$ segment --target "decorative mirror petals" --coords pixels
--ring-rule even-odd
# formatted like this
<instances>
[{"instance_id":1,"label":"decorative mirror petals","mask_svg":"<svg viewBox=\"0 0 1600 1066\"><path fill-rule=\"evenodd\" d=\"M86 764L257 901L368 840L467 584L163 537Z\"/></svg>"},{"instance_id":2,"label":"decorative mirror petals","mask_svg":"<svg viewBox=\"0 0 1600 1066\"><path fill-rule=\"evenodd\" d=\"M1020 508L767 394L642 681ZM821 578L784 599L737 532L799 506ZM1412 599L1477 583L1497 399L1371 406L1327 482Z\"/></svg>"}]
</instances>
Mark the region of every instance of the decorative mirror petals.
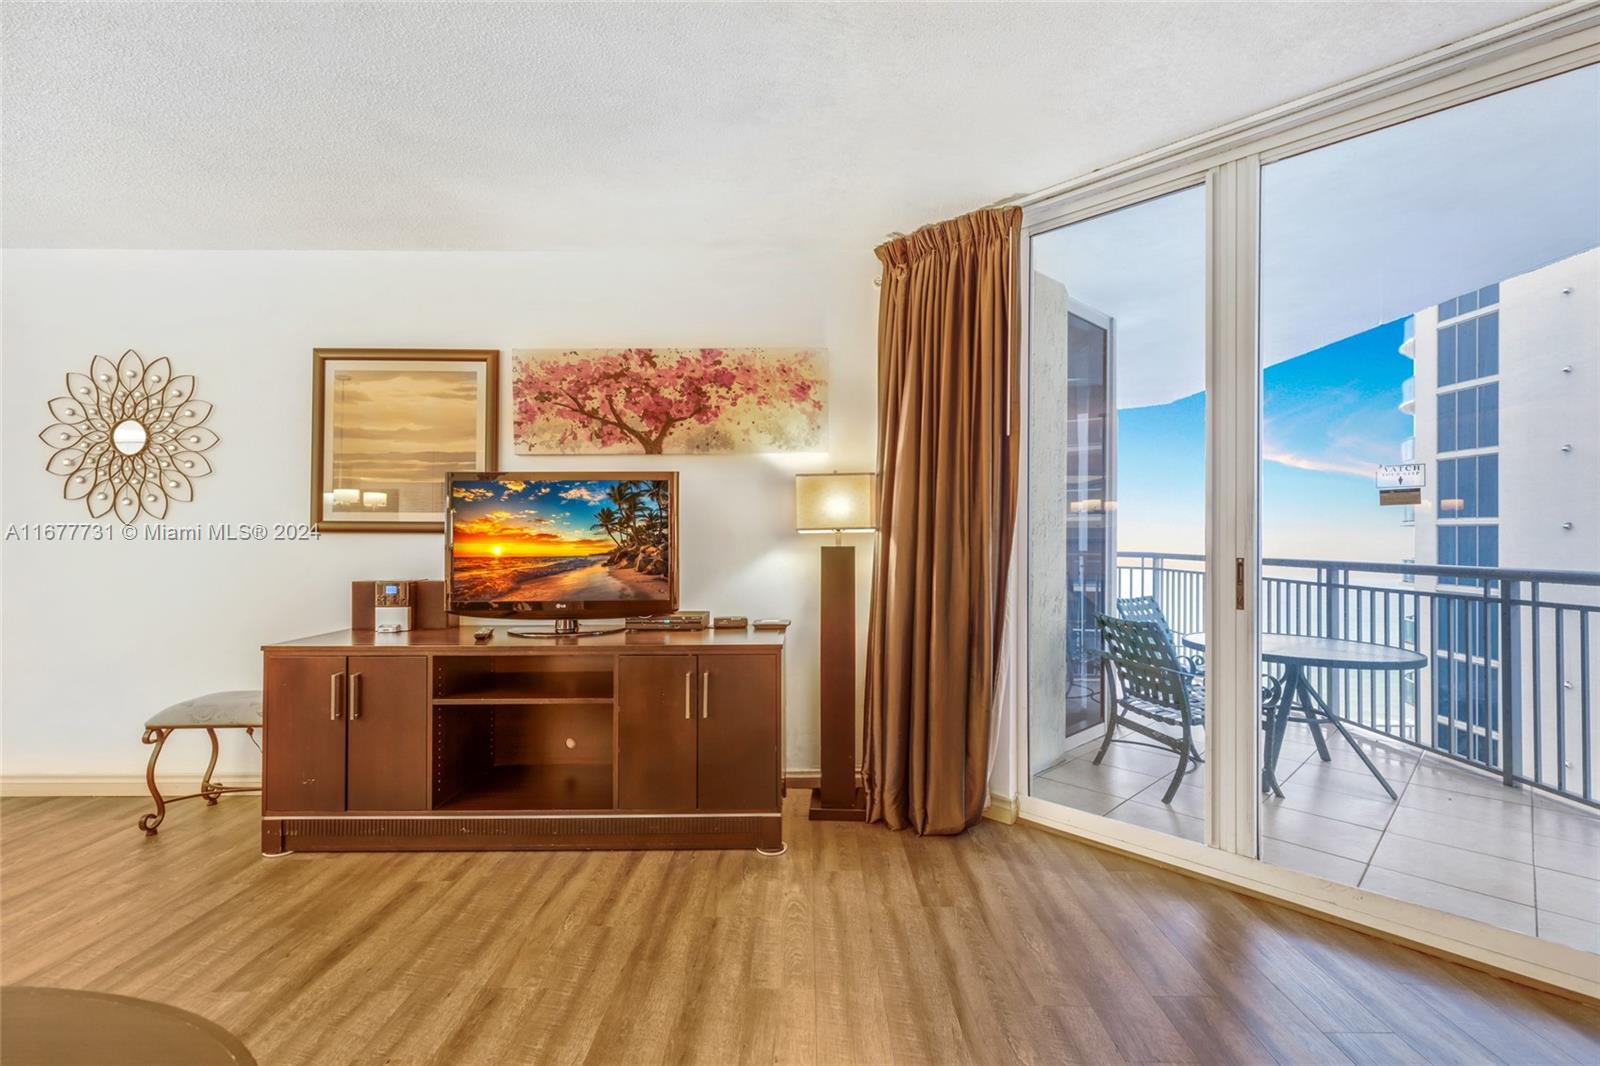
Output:
<instances>
[{"instance_id":1,"label":"decorative mirror petals","mask_svg":"<svg viewBox=\"0 0 1600 1066\"><path fill-rule=\"evenodd\" d=\"M127 350L118 362L119 386L131 392L135 386L142 385L145 368L142 360L134 350Z\"/></svg>"},{"instance_id":2,"label":"decorative mirror petals","mask_svg":"<svg viewBox=\"0 0 1600 1066\"><path fill-rule=\"evenodd\" d=\"M183 449L193 451L204 451L215 445L218 440L217 435L205 426L196 426L179 430L176 434L176 443Z\"/></svg>"},{"instance_id":3,"label":"decorative mirror petals","mask_svg":"<svg viewBox=\"0 0 1600 1066\"><path fill-rule=\"evenodd\" d=\"M84 428L88 427L88 412L94 405L84 403L70 396L51 399L49 406L52 416L60 422Z\"/></svg>"},{"instance_id":4,"label":"decorative mirror petals","mask_svg":"<svg viewBox=\"0 0 1600 1066\"><path fill-rule=\"evenodd\" d=\"M97 519L103 517L112 510L113 503L114 489L109 480L102 480L96 482L87 496L87 505L91 516Z\"/></svg>"},{"instance_id":5,"label":"decorative mirror petals","mask_svg":"<svg viewBox=\"0 0 1600 1066\"><path fill-rule=\"evenodd\" d=\"M190 477L199 477L211 473L211 467L208 460L198 452L182 451L163 461L163 465L169 468L175 468Z\"/></svg>"},{"instance_id":6,"label":"decorative mirror petals","mask_svg":"<svg viewBox=\"0 0 1600 1066\"><path fill-rule=\"evenodd\" d=\"M152 396L160 396L173 377L170 362L166 357L155 359L145 370L143 381L143 389L146 394Z\"/></svg>"},{"instance_id":7,"label":"decorative mirror petals","mask_svg":"<svg viewBox=\"0 0 1600 1066\"><path fill-rule=\"evenodd\" d=\"M192 499L192 485L188 477L174 470L161 471L159 486L172 499L187 502Z\"/></svg>"},{"instance_id":8,"label":"decorative mirror petals","mask_svg":"<svg viewBox=\"0 0 1600 1066\"><path fill-rule=\"evenodd\" d=\"M65 477L63 493L64 498L70 500L80 500L86 498L94 487L96 479L91 469L81 468Z\"/></svg>"},{"instance_id":9,"label":"decorative mirror petals","mask_svg":"<svg viewBox=\"0 0 1600 1066\"><path fill-rule=\"evenodd\" d=\"M49 471L59 476L63 476L76 472L83 464L87 453L80 448L67 448L55 453L47 465Z\"/></svg>"},{"instance_id":10,"label":"decorative mirror petals","mask_svg":"<svg viewBox=\"0 0 1600 1066\"><path fill-rule=\"evenodd\" d=\"M161 402L164 407L171 407L189 401L192 397L195 390L195 381L193 376L185 375L176 378L171 381L161 395Z\"/></svg>"},{"instance_id":11,"label":"decorative mirror petals","mask_svg":"<svg viewBox=\"0 0 1600 1066\"><path fill-rule=\"evenodd\" d=\"M75 401L81 403L92 410L95 406L96 389L90 376L78 373L68 373L66 377L68 396Z\"/></svg>"},{"instance_id":12,"label":"decorative mirror petals","mask_svg":"<svg viewBox=\"0 0 1600 1066\"><path fill-rule=\"evenodd\" d=\"M75 426L62 423L55 423L40 432L40 439L54 448L58 449L71 447L83 439L83 433Z\"/></svg>"},{"instance_id":13,"label":"decorative mirror petals","mask_svg":"<svg viewBox=\"0 0 1600 1066\"><path fill-rule=\"evenodd\" d=\"M201 425L212 413L212 404L195 398L196 383L193 375L174 375L169 359L160 357L147 365L137 352L128 349L115 363L103 356L93 357L88 375L74 372L66 375L67 394L48 401L54 422L39 435L55 452L46 464L47 471L64 479L63 496L69 500L83 500L93 518L113 514L124 523L132 524L141 513L159 521L165 518L170 500L192 501L193 479L212 473L209 461L201 454L218 443L217 433Z\"/></svg>"},{"instance_id":14,"label":"decorative mirror petals","mask_svg":"<svg viewBox=\"0 0 1600 1066\"><path fill-rule=\"evenodd\" d=\"M118 383L118 375L116 366L103 356L95 356L91 364L90 376L97 391L105 400L110 401L117 389Z\"/></svg>"},{"instance_id":15,"label":"decorative mirror petals","mask_svg":"<svg viewBox=\"0 0 1600 1066\"><path fill-rule=\"evenodd\" d=\"M212 406L209 402L201 401L192 401L181 404L170 412L173 425L186 428L196 426L204 422L211 412Z\"/></svg>"},{"instance_id":16,"label":"decorative mirror petals","mask_svg":"<svg viewBox=\"0 0 1600 1066\"><path fill-rule=\"evenodd\" d=\"M139 494L137 490L128 484L124 484L115 491L114 511L119 519L126 524L131 524L137 517L140 511Z\"/></svg>"},{"instance_id":17,"label":"decorative mirror petals","mask_svg":"<svg viewBox=\"0 0 1600 1066\"><path fill-rule=\"evenodd\" d=\"M141 507L149 516L158 521L164 519L168 505L169 497L163 492L153 486L147 485L141 498Z\"/></svg>"}]
</instances>

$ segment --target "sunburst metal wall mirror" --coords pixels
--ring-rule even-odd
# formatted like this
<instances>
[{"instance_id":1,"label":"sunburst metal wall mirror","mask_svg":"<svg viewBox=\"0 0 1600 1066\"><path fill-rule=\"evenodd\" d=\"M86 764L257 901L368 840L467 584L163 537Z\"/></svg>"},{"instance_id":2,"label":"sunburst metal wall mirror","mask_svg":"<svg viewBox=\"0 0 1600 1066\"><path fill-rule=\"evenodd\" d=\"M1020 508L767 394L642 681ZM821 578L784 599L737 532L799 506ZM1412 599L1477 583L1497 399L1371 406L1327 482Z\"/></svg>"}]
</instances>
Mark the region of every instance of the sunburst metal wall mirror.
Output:
<instances>
[{"instance_id":1,"label":"sunburst metal wall mirror","mask_svg":"<svg viewBox=\"0 0 1600 1066\"><path fill-rule=\"evenodd\" d=\"M212 404L196 399L193 375L173 375L169 360L163 357L146 365L136 351L128 350L115 365L102 355L93 357L89 374L67 373L67 395L49 401L50 412L57 421L39 435L54 451L46 467L49 472L64 478L64 497L85 500L92 518L113 514L124 523L133 523L141 512L157 520L165 518L169 500L190 501L193 497L193 479L209 474L212 468L203 453L219 442L216 433L202 425L211 414Z\"/></svg>"}]
</instances>

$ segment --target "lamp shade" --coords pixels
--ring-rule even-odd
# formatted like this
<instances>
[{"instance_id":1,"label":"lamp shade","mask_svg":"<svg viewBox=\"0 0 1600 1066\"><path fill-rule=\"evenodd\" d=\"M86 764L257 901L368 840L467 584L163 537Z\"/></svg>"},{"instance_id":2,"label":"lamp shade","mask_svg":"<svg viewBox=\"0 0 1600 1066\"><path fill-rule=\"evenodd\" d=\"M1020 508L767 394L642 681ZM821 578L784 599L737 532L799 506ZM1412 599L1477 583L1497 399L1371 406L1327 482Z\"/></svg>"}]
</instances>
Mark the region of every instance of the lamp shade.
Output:
<instances>
[{"instance_id":1,"label":"lamp shade","mask_svg":"<svg viewBox=\"0 0 1600 1066\"><path fill-rule=\"evenodd\" d=\"M870 531L876 528L876 508L875 475L871 473L825 473L796 475L796 529L804 533L828 533L850 531Z\"/></svg>"}]
</instances>

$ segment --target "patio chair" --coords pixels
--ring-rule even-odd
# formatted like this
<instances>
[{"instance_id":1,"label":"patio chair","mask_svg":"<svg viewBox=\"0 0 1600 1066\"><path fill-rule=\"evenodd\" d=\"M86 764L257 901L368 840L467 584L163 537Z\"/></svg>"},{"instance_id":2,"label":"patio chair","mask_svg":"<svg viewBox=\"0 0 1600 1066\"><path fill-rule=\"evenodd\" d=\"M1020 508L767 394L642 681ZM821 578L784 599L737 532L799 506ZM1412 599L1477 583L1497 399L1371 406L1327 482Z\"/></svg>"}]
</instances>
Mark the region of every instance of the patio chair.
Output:
<instances>
[{"instance_id":1,"label":"patio chair","mask_svg":"<svg viewBox=\"0 0 1600 1066\"><path fill-rule=\"evenodd\" d=\"M1111 701L1104 739L1092 763L1099 765L1113 740L1171 751L1179 756L1178 766L1161 802L1170 803L1188 770L1204 761L1193 732L1204 725L1204 666L1196 673L1187 668L1175 651L1169 630L1158 620L1113 619L1101 614L1097 620L1102 637L1102 660L1109 664L1115 676L1115 699ZM1263 674L1261 694L1262 728L1271 729L1272 712L1281 692L1280 679ZM1114 737L1118 725L1149 739L1145 741ZM1158 729L1157 725L1177 730L1176 734ZM1126 601L1119 601L1119 611Z\"/></svg>"},{"instance_id":2,"label":"patio chair","mask_svg":"<svg viewBox=\"0 0 1600 1066\"><path fill-rule=\"evenodd\" d=\"M1118 614L1125 620L1153 623L1157 625L1177 661L1179 670L1192 682L1200 682L1204 676L1204 656L1196 652L1181 652L1167 619L1156 598L1152 596L1120 597L1116 602Z\"/></svg>"},{"instance_id":3,"label":"patio chair","mask_svg":"<svg viewBox=\"0 0 1600 1066\"><path fill-rule=\"evenodd\" d=\"M1203 762L1193 731L1204 722L1203 690L1196 690L1181 668L1168 634L1158 622L1115 619L1103 614L1098 617L1104 661L1110 664L1115 676L1115 699L1111 701L1104 740L1092 763L1098 765L1107 752L1119 726L1148 739L1122 741L1172 752L1178 756L1178 765L1161 802L1170 804L1189 769Z\"/></svg>"},{"instance_id":4,"label":"patio chair","mask_svg":"<svg viewBox=\"0 0 1600 1066\"><path fill-rule=\"evenodd\" d=\"M1116 601L1118 612L1124 620L1148 622L1158 625L1191 691L1191 696L1199 696L1203 700L1205 669L1205 655L1196 651L1181 651L1157 598L1150 596L1120 598ZM1281 679L1265 672L1261 678L1261 698L1265 716L1271 717L1267 709L1275 705L1281 693Z\"/></svg>"}]
</instances>

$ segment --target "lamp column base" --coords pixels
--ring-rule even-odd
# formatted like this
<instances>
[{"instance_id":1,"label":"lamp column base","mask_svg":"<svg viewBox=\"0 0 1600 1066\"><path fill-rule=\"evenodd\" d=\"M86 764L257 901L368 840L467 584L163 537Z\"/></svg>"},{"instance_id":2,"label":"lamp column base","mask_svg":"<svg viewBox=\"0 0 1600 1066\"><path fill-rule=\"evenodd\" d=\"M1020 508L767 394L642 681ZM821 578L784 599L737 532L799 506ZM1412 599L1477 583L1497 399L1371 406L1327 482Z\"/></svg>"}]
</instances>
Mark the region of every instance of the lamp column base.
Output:
<instances>
[{"instance_id":1,"label":"lamp column base","mask_svg":"<svg viewBox=\"0 0 1600 1066\"><path fill-rule=\"evenodd\" d=\"M825 800L820 789L813 791L809 811L809 819L813 821L865 821L866 813L866 800L864 790L857 788L850 803L844 806L829 805Z\"/></svg>"}]
</instances>

